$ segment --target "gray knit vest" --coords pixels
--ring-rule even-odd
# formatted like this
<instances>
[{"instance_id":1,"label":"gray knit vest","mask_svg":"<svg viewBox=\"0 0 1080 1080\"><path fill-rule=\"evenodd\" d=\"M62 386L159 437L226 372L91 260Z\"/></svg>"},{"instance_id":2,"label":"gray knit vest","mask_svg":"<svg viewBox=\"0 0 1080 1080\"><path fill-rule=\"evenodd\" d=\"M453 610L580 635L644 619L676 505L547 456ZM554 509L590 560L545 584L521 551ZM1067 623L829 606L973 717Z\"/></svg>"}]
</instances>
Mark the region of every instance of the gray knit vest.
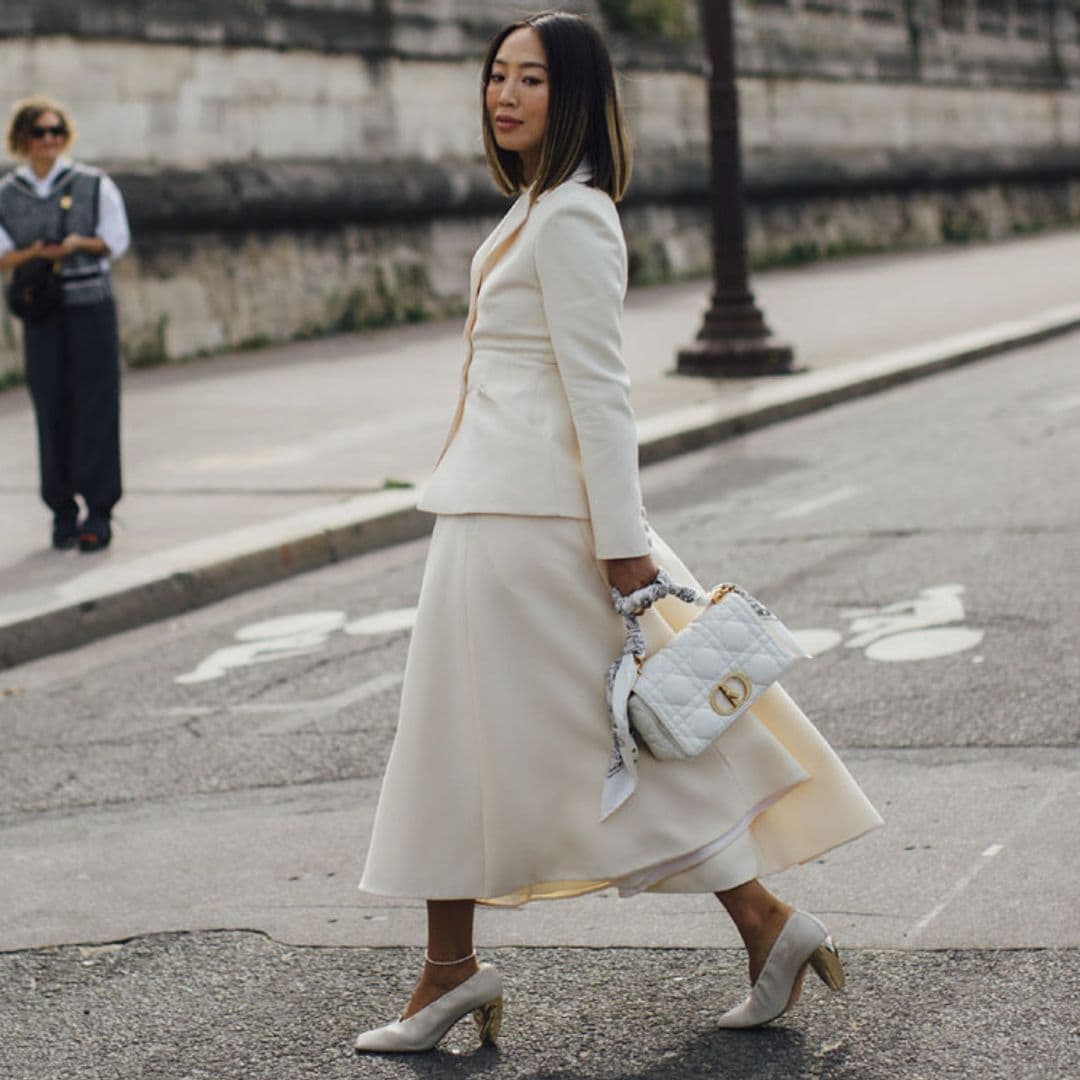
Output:
<instances>
[{"instance_id":1,"label":"gray knit vest","mask_svg":"<svg viewBox=\"0 0 1080 1080\"><path fill-rule=\"evenodd\" d=\"M74 163L69 169L59 174L46 198L37 196L27 181L12 172L0 178L0 221L17 248L25 248L40 240L50 243L62 240L64 234L94 235L98 224L98 200L101 178L100 170ZM65 306L89 305L112 297L109 275L101 269L101 256L78 251L62 261L63 301ZM71 204L65 216L60 203L66 196L70 196Z\"/></svg>"}]
</instances>

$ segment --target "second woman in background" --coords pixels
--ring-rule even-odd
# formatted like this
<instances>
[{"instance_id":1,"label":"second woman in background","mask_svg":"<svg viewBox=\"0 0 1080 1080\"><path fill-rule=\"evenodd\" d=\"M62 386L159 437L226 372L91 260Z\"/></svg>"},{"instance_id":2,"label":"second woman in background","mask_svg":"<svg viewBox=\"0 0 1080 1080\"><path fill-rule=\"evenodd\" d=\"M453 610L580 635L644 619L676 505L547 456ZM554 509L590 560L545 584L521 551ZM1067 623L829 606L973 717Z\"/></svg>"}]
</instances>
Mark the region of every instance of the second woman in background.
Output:
<instances>
[{"instance_id":1,"label":"second woman in background","mask_svg":"<svg viewBox=\"0 0 1080 1080\"><path fill-rule=\"evenodd\" d=\"M41 497L53 514L52 545L60 550L78 545L83 552L99 551L111 543L111 512L121 496L119 413L120 370L116 312L109 273L111 261L123 255L130 241L122 194L108 176L65 156L75 132L66 111L55 102L35 97L15 104L7 134L8 151L23 162L0 180L0 270L24 276L34 265L56 264L58 280L56 305L24 314L24 367L37 421ZM85 514L80 521L76 495L85 501Z\"/></svg>"}]
</instances>

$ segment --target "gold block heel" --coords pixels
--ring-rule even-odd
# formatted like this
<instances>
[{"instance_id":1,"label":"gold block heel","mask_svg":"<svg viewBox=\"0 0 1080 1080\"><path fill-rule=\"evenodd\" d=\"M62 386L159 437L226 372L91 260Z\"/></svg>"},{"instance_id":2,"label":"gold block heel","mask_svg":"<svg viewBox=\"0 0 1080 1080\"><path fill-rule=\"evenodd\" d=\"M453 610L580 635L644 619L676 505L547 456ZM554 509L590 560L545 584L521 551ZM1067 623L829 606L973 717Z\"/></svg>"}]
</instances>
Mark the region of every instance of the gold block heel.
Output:
<instances>
[{"instance_id":1,"label":"gold block heel","mask_svg":"<svg viewBox=\"0 0 1080 1080\"><path fill-rule=\"evenodd\" d=\"M843 989L846 980L843 968L836 948L831 938L827 938L824 944L818 947L810 957L810 963L816 973L831 991L836 991Z\"/></svg>"},{"instance_id":2,"label":"gold block heel","mask_svg":"<svg viewBox=\"0 0 1080 1080\"><path fill-rule=\"evenodd\" d=\"M498 1038L501 1028L503 1009L503 1002L500 997L476 1009L473 1013L473 1017L477 1025L480 1040L482 1045L493 1045Z\"/></svg>"}]
</instances>

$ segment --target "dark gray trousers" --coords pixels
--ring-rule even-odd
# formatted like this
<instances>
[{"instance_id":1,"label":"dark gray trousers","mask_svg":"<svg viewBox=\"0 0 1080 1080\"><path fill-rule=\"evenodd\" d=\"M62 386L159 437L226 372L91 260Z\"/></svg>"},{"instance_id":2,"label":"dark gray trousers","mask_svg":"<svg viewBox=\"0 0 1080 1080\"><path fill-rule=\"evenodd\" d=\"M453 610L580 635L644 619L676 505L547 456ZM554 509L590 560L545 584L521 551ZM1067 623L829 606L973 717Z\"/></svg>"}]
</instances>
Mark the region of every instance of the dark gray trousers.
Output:
<instances>
[{"instance_id":1,"label":"dark gray trousers","mask_svg":"<svg viewBox=\"0 0 1080 1080\"><path fill-rule=\"evenodd\" d=\"M25 373L36 415L39 446L41 496L56 518L70 520L77 514L76 494L83 496L90 514L107 518L121 495L119 427L120 368L115 302L110 299L95 304L62 307L44 321L24 324Z\"/></svg>"}]
</instances>

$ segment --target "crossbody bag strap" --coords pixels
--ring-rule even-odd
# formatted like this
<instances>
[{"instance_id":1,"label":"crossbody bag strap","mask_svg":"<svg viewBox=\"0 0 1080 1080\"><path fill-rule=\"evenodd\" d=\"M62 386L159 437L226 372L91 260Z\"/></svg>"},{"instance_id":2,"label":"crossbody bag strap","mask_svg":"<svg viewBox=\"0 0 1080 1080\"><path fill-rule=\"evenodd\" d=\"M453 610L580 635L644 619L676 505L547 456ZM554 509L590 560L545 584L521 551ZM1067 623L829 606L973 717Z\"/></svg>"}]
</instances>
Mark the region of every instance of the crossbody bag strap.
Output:
<instances>
[{"instance_id":1,"label":"crossbody bag strap","mask_svg":"<svg viewBox=\"0 0 1080 1080\"><path fill-rule=\"evenodd\" d=\"M95 174L92 192L92 209L91 230L90 235L95 237L100 221L100 196L102 180L101 174Z\"/></svg>"},{"instance_id":2,"label":"crossbody bag strap","mask_svg":"<svg viewBox=\"0 0 1080 1080\"><path fill-rule=\"evenodd\" d=\"M60 243L67 234L68 226L68 213L73 203L73 197L70 189L73 185L77 175L74 169L68 167L56 177L51 185L50 196L59 195L60 221L59 234L55 242Z\"/></svg>"},{"instance_id":3,"label":"crossbody bag strap","mask_svg":"<svg viewBox=\"0 0 1080 1080\"><path fill-rule=\"evenodd\" d=\"M67 234L68 222L68 214L73 202L73 197L69 192L65 192L60 198L59 204L60 208L60 235L57 241L58 243L63 241Z\"/></svg>"},{"instance_id":4,"label":"crossbody bag strap","mask_svg":"<svg viewBox=\"0 0 1080 1080\"><path fill-rule=\"evenodd\" d=\"M49 194L55 194L64 185L73 182L75 175L75 171L70 165L60 171L54 178L49 189Z\"/></svg>"},{"instance_id":5,"label":"crossbody bag strap","mask_svg":"<svg viewBox=\"0 0 1080 1080\"><path fill-rule=\"evenodd\" d=\"M0 207L3 202L2 196L3 190L6 185L18 186L19 176L13 172L9 172L0 177ZM8 227L2 213L0 213L0 226L11 235L11 231Z\"/></svg>"},{"instance_id":6,"label":"crossbody bag strap","mask_svg":"<svg viewBox=\"0 0 1080 1080\"><path fill-rule=\"evenodd\" d=\"M59 203L60 212L59 231L59 235L55 241L57 244L61 243L67 234L68 213L72 204L73 198L70 192L65 192L60 196ZM52 272L57 275L62 274L62 259L55 259L52 265Z\"/></svg>"}]
</instances>

